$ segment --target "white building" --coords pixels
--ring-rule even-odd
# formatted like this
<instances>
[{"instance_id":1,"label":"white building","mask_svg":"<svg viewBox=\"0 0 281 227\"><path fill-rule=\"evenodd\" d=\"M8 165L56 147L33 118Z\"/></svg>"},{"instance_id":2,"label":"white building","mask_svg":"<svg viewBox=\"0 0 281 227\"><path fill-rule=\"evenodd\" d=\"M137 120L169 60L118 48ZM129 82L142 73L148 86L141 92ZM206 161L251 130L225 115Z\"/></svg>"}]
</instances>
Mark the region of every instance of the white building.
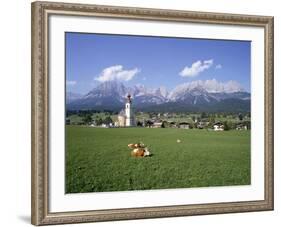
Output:
<instances>
[{"instance_id":1,"label":"white building","mask_svg":"<svg viewBox=\"0 0 281 227\"><path fill-rule=\"evenodd\" d=\"M179 124L179 128L186 129L190 129L190 124L186 122L182 122L180 123Z\"/></svg>"},{"instance_id":2,"label":"white building","mask_svg":"<svg viewBox=\"0 0 281 227\"><path fill-rule=\"evenodd\" d=\"M219 123L215 123L213 127L214 127L214 131L224 131L224 125L222 123L218 122Z\"/></svg>"},{"instance_id":3,"label":"white building","mask_svg":"<svg viewBox=\"0 0 281 227\"><path fill-rule=\"evenodd\" d=\"M134 126L136 125L134 113L132 105L132 101L130 93L127 97L127 99L125 105L125 110L121 110L119 113L118 118L118 126L121 127L129 127Z\"/></svg>"},{"instance_id":4,"label":"white building","mask_svg":"<svg viewBox=\"0 0 281 227\"><path fill-rule=\"evenodd\" d=\"M248 129L247 125L241 124L240 124L236 126L236 130L248 130Z\"/></svg>"}]
</instances>

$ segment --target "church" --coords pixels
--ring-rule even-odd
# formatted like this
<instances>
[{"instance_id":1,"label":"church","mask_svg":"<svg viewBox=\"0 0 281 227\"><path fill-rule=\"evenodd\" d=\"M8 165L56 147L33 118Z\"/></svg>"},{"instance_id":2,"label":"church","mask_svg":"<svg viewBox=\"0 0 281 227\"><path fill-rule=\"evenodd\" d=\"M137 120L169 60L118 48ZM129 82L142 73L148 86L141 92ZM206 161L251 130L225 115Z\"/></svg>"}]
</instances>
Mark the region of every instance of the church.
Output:
<instances>
[{"instance_id":1,"label":"church","mask_svg":"<svg viewBox=\"0 0 281 227\"><path fill-rule=\"evenodd\" d=\"M123 109L119 112L118 116L118 120L119 121L115 122L115 126L120 127L129 127L136 126L135 118L133 109L132 105L132 101L131 96L132 95L128 94L127 99L125 105L125 109Z\"/></svg>"}]
</instances>

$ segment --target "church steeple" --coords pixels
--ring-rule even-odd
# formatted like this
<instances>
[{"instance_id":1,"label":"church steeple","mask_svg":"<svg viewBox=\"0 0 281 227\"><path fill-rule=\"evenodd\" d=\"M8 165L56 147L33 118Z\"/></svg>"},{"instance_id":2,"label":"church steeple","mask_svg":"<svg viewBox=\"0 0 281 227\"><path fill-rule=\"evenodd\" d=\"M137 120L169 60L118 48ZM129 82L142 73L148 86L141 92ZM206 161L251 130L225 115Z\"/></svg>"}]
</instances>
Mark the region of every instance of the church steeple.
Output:
<instances>
[{"instance_id":1,"label":"church steeple","mask_svg":"<svg viewBox=\"0 0 281 227\"><path fill-rule=\"evenodd\" d=\"M129 93L127 96L127 103L132 103L131 96Z\"/></svg>"},{"instance_id":2,"label":"church steeple","mask_svg":"<svg viewBox=\"0 0 281 227\"><path fill-rule=\"evenodd\" d=\"M129 126L134 126L135 124L134 119L134 115L132 107L132 101L130 93L129 95L128 93L126 102L125 106L125 110L126 126L131 127Z\"/></svg>"}]
</instances>

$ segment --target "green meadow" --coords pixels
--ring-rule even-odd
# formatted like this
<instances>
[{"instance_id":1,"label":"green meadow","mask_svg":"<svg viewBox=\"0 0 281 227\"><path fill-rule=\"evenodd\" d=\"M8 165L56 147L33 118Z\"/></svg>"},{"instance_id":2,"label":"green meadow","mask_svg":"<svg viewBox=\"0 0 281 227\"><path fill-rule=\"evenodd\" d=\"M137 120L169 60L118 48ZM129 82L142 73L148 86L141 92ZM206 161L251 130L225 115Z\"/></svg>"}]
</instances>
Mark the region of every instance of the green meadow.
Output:
<instances>
[{"instance_id":1,"label":"green meadow","mask_svg":"<svg viewBox=\"0 0 281 227\"><path fill-rule=\"evenodd\" d=\"M66 126L66 193L94 192L117 191L181 188L240 185L250 185L250 131L235 131L235 130L219 132L195 129L161 128L97 128L81 126ZM130 143L136 143L141 142L147 145L152 154L152 157L139 158L130 156L131 150L126 146ZM181 141L179 144L177 140Z\"/></svg>"}]
</instances>

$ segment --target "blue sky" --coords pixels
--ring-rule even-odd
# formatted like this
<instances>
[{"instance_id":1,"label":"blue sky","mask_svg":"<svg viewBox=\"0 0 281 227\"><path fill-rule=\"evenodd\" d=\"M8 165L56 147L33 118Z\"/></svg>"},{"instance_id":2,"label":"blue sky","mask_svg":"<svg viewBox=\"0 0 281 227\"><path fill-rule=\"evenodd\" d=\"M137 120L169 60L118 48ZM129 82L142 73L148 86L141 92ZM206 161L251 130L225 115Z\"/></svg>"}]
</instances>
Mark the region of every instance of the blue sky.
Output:
<instances>
[{"instance_id":1,"label":"blue sky","mask_svg":"<svg viewBox=\"0 0 281 227\"><path fill-rule=\"evenodd\" d=\"M196 80L202 80L215 79L221 82L226 82L232 80L239 82L245 90L250 91L250 62L251 42L247 41L216 40L200 39L151 37L141 36L108 35L81 33L66 33L66 83L67 91L85 94L100 83L104 81L113 80L118 80L129 86L136 84L142 84L148 87L155 88L160 86L164 86L169 90L182 83L189 82Z\"/></svg>"}]
</instances>

